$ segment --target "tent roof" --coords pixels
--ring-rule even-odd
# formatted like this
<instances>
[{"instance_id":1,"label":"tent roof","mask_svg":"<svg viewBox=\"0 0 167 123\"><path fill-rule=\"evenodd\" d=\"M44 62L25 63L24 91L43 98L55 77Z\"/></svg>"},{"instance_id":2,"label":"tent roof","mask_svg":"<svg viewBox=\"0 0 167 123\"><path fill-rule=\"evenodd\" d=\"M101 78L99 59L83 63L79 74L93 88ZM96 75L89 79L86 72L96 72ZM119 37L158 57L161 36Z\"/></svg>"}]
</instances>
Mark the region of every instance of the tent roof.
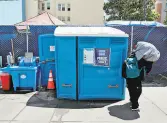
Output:
<instances>
[{"instance_id":1,"label":"tent roof","mask_svg":"<svg viewBox=\"0 0 167 123\"><path fill-rule=\"evenodd\" d=\"M39 15L29 19L23 22L22 22L15 24L16 28L19 29L26 29L26 25L29 25L27 26L32 25L41 25L39 26L44 25L58 25L56 26L62 25L66 25L66 24L55 17L49 13L47 12L45 12Z\"/></svg>"}]
</instances>

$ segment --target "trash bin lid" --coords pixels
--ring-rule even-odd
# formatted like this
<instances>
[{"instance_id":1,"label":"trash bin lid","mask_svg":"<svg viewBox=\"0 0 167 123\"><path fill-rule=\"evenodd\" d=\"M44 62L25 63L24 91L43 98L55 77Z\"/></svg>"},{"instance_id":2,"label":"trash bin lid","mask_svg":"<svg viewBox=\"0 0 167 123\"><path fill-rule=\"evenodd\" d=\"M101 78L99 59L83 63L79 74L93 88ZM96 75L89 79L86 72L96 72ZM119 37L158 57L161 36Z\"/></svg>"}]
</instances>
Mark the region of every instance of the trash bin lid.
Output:
<instances>
[{"instance_id":1,"label":"trash bin lid","mask_svg":"<svg viewBox=\"0 0 167 123\"><path fill-rule=\"evenodd\" d=\"M17 66L13 66L15 67L9 67L9 70L13 70L18 71L23 70L28 71L37 70L37 67L28 67L22 66L24 67Z\"/></svg>"}]
</instances>

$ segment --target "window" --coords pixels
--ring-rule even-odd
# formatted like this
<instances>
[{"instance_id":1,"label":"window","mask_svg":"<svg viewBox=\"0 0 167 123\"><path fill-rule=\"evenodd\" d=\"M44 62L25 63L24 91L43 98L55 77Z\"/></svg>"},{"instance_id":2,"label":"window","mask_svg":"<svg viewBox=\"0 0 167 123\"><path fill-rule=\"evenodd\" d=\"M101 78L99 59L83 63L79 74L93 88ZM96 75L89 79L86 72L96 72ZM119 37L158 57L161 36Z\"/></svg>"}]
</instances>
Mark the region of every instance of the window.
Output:
<instances>
[{"instance_id":1,"label":"window","mask_svg":"<svg viewBox=\"0 0 167 123\"><path fill-rule=\"evenodd\" d=\"M46 10L45 9L45 3L42 3L42 11Z\"/></svg>"},{"instance_id":2,"label":"window","mask_svg":"<svg viewBox=\"0 0 167 123\"><path fill-rule=\"evenodd\" d=\"M65 4L58 4L58 11L65 11Z\"/></svg>"},{"instance_id":3,"label":"window","mask_svg":"<svg viewBox=\"0 0 167 123\"><path fill-rule=\"evenodd\" d=\"M70 17L67 17L67 21L70 21L71 20Z\"/></svg>"},{"instance_id":4,"label":"window","mask_svg":"<svg viewBox=\"0 0 167 123\"><path fill-rule=\"evenodd\" d=\"M62 11L65 11L65 4L62 4Z\"/></svg>"},{"instance_id":5,"label":"window","mask_svg":"<svg viewBox=\"0 0 167 123\"><path fill-rule=\"evenodd\" d=\"M67 11L71 11L71 7L70 4L67 4Z\"/></svg>"},{"instance_id":6,"label":"window","mask_svg":"<svg viewBox=\"0 0 167 123\"><path fill-rule=\"evenodd\" d=\"M58 4L58 11L61 11L61 4Z\"/></svg>"},{"instance_id":7,"label":"window","mask_svg":"<svg viewBox=\"0 0 167 123\"><path fill-rule=\"evenodd\" d=\"M47 9L50 10L50 2L48 2L47 5Z\"/></svg>"},{"instance_id":8,"label":"window","mask_svg":"<svg viewBox=\"0 0 167 123\"><path fill-rule=\"evenodd\" d=\"M61 16L58 16L58 19L61 20Z\"/></svg>"},{"instance_id":9,"label":"window","mask_svg":"<svg viewBox=\"0 0 167 123\"><path fill-rule=\"evenodd\" d=\"M63 22L65 21L65 17L63 15L62 18L61 18Z\"/></svg>"}]
</instances>

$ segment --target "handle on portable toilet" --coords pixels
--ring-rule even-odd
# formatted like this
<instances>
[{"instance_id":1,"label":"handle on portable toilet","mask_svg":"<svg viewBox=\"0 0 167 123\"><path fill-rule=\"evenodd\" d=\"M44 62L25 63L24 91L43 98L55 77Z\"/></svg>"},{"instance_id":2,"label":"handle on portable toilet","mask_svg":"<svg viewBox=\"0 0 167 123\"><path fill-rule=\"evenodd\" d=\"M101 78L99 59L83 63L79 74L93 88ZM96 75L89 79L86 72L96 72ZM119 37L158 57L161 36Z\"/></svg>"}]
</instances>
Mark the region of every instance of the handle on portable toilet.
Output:
<instances>
[{"instance_id":1,"label":"handle on portable toilet","mask_svg":"<svg viewBox=\"0 0 167 123\"><path fill-rule=\"evenodd\" d=\"M62 84L63 87L72 87L72 84Z\"/></svg>"},{"instance_id":2,"label":"handle on portable toilet","mask_svg":"<svg viewBox=\"0 0 167 123\"><path fill-rule=\"evenodd\" d=\"M46 64L46 62L55 62L55 59L49 59L42 61L39 63Z\"/></svg>"},{"instance_id":3,"label":"handle on portable toilet","mask_svg":"<svg viewBox=\"0 0 167 123\"><path fill-rule=\"evenodd\" d=\"M108 85L108 88L118 88L119 86L118 85L112 86L113 85Z\"/></svg>"}]
</instances>

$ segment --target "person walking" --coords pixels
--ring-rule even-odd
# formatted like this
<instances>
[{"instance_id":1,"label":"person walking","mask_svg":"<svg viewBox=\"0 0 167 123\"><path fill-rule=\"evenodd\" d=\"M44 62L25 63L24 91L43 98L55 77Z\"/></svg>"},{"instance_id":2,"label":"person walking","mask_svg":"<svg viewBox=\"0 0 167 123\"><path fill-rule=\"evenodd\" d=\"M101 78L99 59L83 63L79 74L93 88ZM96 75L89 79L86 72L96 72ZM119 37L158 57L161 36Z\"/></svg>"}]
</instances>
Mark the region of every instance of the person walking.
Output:
<instances>
[{"instance_id":1,"label":"person walking","mask_svg":"<svg viewBox=\"0 0 167 123\"><path fill-rule=\"evenodd\" d=\"M129 93L130 97L131 107L132 110L139 110L139 103L138 101L142 92L142 81L144 80L145 74L147 74L151 71L153 62L151 62L147 61L142 58L138 61L134 52L127 58L127 59L123 64L122 70L122 74L123 78L127 79L126 80Z\"/></svg>"}]
</instances>

